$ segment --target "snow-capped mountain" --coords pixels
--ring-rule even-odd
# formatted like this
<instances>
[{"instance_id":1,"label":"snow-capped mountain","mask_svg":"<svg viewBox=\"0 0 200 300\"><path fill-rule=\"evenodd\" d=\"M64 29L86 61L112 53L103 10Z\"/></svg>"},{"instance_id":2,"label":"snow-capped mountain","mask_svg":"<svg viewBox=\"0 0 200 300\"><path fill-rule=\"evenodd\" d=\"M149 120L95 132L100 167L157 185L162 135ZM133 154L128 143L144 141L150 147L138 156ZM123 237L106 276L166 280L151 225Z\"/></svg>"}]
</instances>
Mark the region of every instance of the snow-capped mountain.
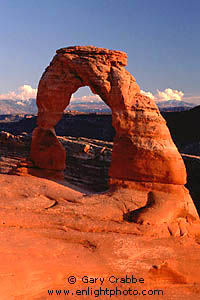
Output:
<instances>
[{"instance_id":1,"label":"snow-capped mountain","mask_svg":"<svg viewBox=\"0 0 200 300\"><path fill-rule=\"evenodd\" d=\"M176 100L169 100L167 101L160 101L156 102L157 105L160 111L181 111L188 110L198 105L191 103L189 103L184 101Z\"/></svg>"},{"instance_id":2,"label":"snow-capped mountain","mask_svg":"<svg viewBox=\"0 0 200 300\"><path fill-rule=\"evenodd\" d=\"M4 100L0 100L0 114L27 114L33 114L37 113L36 99L22 100L10 100L6 99Z\"/></svg>"}]
</instances>

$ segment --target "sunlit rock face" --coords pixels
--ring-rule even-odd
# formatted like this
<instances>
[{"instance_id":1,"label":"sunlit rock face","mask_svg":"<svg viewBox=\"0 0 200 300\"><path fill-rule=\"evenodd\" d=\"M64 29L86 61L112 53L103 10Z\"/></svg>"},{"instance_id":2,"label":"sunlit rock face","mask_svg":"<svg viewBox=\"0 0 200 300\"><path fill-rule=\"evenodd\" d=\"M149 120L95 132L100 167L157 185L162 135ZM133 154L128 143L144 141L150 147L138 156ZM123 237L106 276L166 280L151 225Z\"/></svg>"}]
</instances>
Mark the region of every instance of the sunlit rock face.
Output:
<instances>
[{"instance_id":1,"label":"sunlit rock face","mask_svg":"<svg viewBox=\"0 0 200 300\"><path fill-rule=\"evenodd\" d=\"M34 140L32 148L32 156L39 167L51 169L65 169L65 159L64 154L53 135L53 128L60 119L64 110L67 106L73 93L77 91L79 87L89 86L94 94L98 94L102 99L112 110L113 124L116 132L112 161L110 171L110 177L121 179L152 182L157 182L177 184L184 184L186 181L186 174L183 162L172 140L164 120L160 114L153 100L140 94L140 90L134 78L124 67L126 64L126 54L120 51L114 51L90 46L84 47L76 47L65 48L58 50L50 65L43 74L39 84L37 99L38 113L38 127L34 134ZM48 149L53 152L56 158L56 148L59 152L59 160L57 164L47 159L48 155ZM38 140L40 143L36 146ZM42 149L46 146L47 149Z\"/></svg>"},{"instance_id":2,"label":"sunlit rock face","mask_svg":"<svg viewBox=\"0 0 200 300\"><path fill-rule=\"evenodd\" d=\"M158 207L162 212L162 218L165 219L165 209L173 209L173 203L181 194L182 205L175 206L175 213L169 218L175 218L179 212L185 210L196 216L191 198L183 186L186 182L186 170L182 159L172 140L165 122L153 100L141 94L135 79L125 68L127 57L124 52L89 46L77 46L59 49L52 61L43 74L39 84L37 97L38 115L38 127L34 130L31 151L31 158L37 167L54 170L65 170L65 152L63 147L58 141L55 134L54 127L60 119L72 96L80 87L89 86L92 92L98 95L112 109L112 122L116 132L111 164L109 171L110 187L124 186L144 191L144 200L146 199L145 211L142 218L132 216L134 221L144 222L147 208ZM163 191L161 204L162 208L159 207L159 192ZM175 195L170 198L170 203L166 208L166 203L169 194ZM152 222L151 212L146 222Z\"/></svg>"}]
</instances>

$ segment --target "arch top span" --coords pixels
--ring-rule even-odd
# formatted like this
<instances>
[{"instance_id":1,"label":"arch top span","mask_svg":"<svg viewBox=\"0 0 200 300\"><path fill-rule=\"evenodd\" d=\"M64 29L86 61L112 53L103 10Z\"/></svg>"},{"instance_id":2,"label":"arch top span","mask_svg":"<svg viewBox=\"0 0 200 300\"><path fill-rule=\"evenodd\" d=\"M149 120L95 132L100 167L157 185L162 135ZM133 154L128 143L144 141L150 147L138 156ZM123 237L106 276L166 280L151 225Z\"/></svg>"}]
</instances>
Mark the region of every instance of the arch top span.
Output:
<instances>
[{"instance_id":1,"label":"arch top span","mask_svg":"<svg viewBox=\"0 0 200 300\"><path fill-rule=\"evenodd\" d=\"M62 54L66 55L71 54L78 55L79 57L83 57L94 58L104 63L116 65L118 64L122 66L126 66L127 64L127 54L124 52L115 50L111 50L104 48L100 48L92 46L69 46L71 47L62 48L57 50L56 53L58 54Z\"/></svg>"},{"instance_id":2,"label":"arch top span","mask_svg":"<svg viewBox=\"0 0 200 300\"><path fill-rule=\"evenodd\" d=\"M127 54L121 51L111 50L103 48L99 48L92 46L76 46L72 47L62 48L58 50L52 61L43 74L39 83L37 98L38 114L38 125L43 128L54 127L59 120L64 110L69 103L72 95L74 93L81 87L86 86L90 87L91 91L95 94L99 95L104 102L110 107L112 111L124 111L129 106L134 97L134 95L140 91L135 79L124 67L127 62Z\"/></svg>"}]
</instances>

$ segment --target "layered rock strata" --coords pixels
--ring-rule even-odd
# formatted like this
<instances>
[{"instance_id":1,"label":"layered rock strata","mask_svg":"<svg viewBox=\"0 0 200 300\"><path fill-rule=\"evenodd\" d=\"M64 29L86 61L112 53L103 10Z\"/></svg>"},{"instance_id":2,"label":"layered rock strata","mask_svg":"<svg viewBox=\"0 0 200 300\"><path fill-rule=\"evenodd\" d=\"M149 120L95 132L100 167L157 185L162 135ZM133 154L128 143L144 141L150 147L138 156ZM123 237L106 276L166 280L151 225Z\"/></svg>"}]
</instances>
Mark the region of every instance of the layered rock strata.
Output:
<instances>
[{"instance_id":1,"label":"layered rock strata","mask_svg":"<svg viewBox=\"0 0 200 300\"><path fill-rule=\"evenodd\" d=\"M94 94L98 94L101 98L112 110L112 122L116 132L111 164L109 172L110 180L110 186L124 186L144 192L144 205L139 210L131 214L133 222L153 222L153 217L158 211L162 216L157 223L175 219L179 214L190 215L197 219L197 214L192 201L188 193L183 187L186 182L186 170L182 159L172 140L166 124L153 100L141 94L140 89L134 78L124 67L126 63L126 54L122 52L88 46L75 46L58 50L50 65L43 74L39 84L37 97L38 115L38 127L34 130L31 151L31 158L37 167L53 170L65 170L65 152L63 147L58 141L55 134L54 127L61 117L64 110L69 103L72 95L81 87L88 86ZM173 214L168 213L173 210Z\"/></svg>"}]
</instances>

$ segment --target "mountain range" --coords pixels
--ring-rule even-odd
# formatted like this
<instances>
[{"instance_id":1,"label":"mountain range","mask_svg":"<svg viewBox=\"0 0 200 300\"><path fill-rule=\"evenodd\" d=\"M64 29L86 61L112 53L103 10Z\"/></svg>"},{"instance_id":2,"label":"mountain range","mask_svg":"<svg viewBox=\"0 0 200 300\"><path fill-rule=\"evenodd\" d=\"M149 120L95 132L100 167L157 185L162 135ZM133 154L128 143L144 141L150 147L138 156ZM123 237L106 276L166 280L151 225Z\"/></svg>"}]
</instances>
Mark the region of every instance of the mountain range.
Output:
<instances>
[{"instance_id":1,"label":"mountain range","mask_svg":"<svg viewBox=\"0 0 200 300\"><path fill-rule=\"evenodd\" d=\"M35 99L23 100L10 100L4 99L6 100L0 100L0 115L9 114L36 114L37 112L36 100Z\"/></svg>"},{"instance_id":2,"label":"mountain range","mask_svg":"<svg viewBox=\"0 0 200 300\"><path fill-rule=\"evenodd\" d=\"M160 111L183 111L188 110L198 105L191 103L189 103L184 101L176 100L169 100L167 101L162 101L156 102L157 105Z\"/></svg>"},{"instance_id":3,"label":"mountain range","mask_svg":"<svg viewBox=\"0 0 200 300\"><path fill-rule=\"evenodd\" d=\"M37 112L36 100L35 99L23 100L10 100L4 99L6 100L0 100L0 115L11 114L36 114ZM67 111L90 112L97 112L102 113L111 112L109 107L102 101L92 101L94 102L88 101L71 101L67 108ZM156 103L160 111L183 111L188 110L196 106L195 104L182 101L178 100L170 100L166 101L160 101Z\"/></svg>"}]
</instances>

